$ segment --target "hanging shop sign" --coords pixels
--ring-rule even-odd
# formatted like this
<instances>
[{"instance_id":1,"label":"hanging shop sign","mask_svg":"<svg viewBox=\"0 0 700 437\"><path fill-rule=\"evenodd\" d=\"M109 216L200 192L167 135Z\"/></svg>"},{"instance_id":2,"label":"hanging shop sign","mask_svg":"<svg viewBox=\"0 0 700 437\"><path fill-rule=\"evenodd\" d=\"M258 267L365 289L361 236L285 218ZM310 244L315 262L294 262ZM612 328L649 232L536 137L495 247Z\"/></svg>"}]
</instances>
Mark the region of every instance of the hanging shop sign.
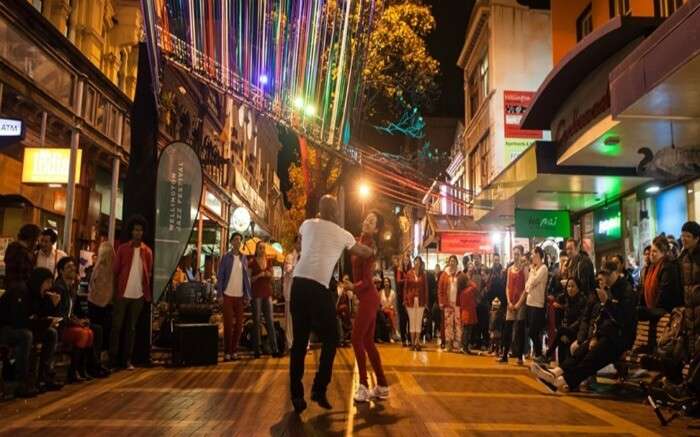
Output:
<instances>
[{"instance_id":1,"label":"hanging shop sign","mask_svg":"<svg viewBox=\"0 0 700 437\"><path fill-rule=\"evenodd\" d=\"M440 237L440 252L449 254L480 253L489 253L493 252L493 246L490 238L487 233L471 232L463 233L442 233Z\"/></svg>"},{"instance_id":2,"label":"hanging shop sign","mask_svg":"<svg viewBox=\"0 0 700 437\"><path fill-rule=\"evenodd\" d=\"M535 93L530 91L516 91L504 90L504 123L505 153L506 165L514 160L534 142L543 139L544 132L540 130L529 130L521 129L520 125L523 115L529 107Z\"/></svg>"},{"instance_id":3,"label":"hanging shop sign","mask_svg":"<svg viewBox=\"0 0 700 437\"><path fill-rule=\"evenodd\" d=\"M16 143L24 139L25 135L25 128L22 120L5 118L0 118L0 149Z\"/></svg>"},{"instance_id":4,"label":"hanging shop sign","mask_svg":"<svg viewBox=\"0 0 700 437\"><path fill-rule=\"evenodd\" d=\"M246 232L249 228L252 221L250 214L247 208L241 206L236 208L231 215L230 223L234 230L240 233Z\"/></svg>"},{"instance_id":5,"label":"hanging shop sign","mask_svg":"<svg viewBox=\"0 0 700 437\"><path fill-rule=\"evenodd\" d=\"M203 189L203 173L200 161L196 153L187 143L175 142L166 147L159 158L156 189L155 240L153 293L156 302L167 286L185 250L196 222Z\"/></svg>"},{"instance_id":6,"label":"hanging shop sign","mask_svg":"<svg viewBox=\"0 0 700 437\"><path fill-rule=\"evenodd\" d=\"M594 211L594 234L595 242L600 244L611 241L618 240L622 237L622 226L621 209L619 201Z\"/></svg>"},{"instance_id":7,"label":"hanging shop sign","mask_svg":"<svg viewBox=\"0 0 700 437\"><path fill-rule=\"evenodd\" d=\"M265 202L258 194L254 187L245 179L240 171L236 169L235 172L235 187L238 192L248 203L254 213L260 217L265 217L266 207Z\"/></svg>"},{"instance_id":8,"label":"hanging shop sign","mask_svg":"<svg viewBox=\"0 0 700 437\"><path fill-rule=\"evenodd\" d=\"M207 190L206 189L204 200L204 204L206 208L220 217L224 216L223 215L223 205L220 199L215 195Z\"/></svg>"},{"instance_id":9,"label":"hanging shop sign","mask_svg":"<svg viewBox=\"0 0 700 437\"><path fill-rule=\"evenodd\" d=\"M537 237L541 238L552 237L568 238L571 234L571 228L569 211L563 210L545 210L515 209L515 225L516 237L523 238Z\"/></svg>"},{"instance_id":10,"label":"hanging shop sign","mask_svg":"<svg viewBox=\"0 0 700 437\"><path fill-rule=\"evenodd\" d=\"M22 175L22 183L33 184L67 184L70 164L70 148L28 148L24 148L24 155ZM82 157L82 150L78 148L75 169L75 182L79 182Z\"/></svg>"}]
</instances>

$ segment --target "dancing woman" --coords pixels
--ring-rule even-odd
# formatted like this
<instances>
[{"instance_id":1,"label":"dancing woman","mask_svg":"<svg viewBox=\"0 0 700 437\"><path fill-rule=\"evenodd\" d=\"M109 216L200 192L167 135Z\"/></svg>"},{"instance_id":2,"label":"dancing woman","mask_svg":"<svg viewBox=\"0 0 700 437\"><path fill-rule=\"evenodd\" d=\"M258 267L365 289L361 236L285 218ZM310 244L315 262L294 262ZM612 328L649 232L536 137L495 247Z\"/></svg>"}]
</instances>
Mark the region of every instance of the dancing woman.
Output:
<instances>
[{"instance_id":1,"label":"dancing woman","mask_svg":"<svg viewBox=\"0 0 700 437\"><path fill-rule=\"evenodd\" d=\"M374 337L377 312L380 306L380 299L379 294L373 282L373 269L375 262L375 257L363 258L352 256L353 282L344 282L345 289L353 289L359 300L359 306L353 327L352 336L352 343L357 362L360 381L357 391L354 396L355 402L367 402L373 398L386 399L389 394L388 385L383 370L379 353L374 343ZM357 242L376 249L376 236L383 228L383 218L378 212L369 212L362 225L362 233ZM377 383L373 389L369 391L366 363L366 356L368 356L376 375Z\"/></svg>"}]
</instances>

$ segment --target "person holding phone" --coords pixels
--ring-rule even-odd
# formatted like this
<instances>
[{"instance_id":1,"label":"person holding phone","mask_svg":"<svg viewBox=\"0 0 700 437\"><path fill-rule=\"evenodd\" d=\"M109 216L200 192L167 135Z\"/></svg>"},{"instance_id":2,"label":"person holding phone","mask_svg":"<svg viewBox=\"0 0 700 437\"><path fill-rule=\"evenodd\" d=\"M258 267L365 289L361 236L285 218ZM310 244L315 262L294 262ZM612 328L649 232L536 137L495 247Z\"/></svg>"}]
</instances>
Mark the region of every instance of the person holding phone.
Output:
<instances>
[{"instance_id":1,"label":"person holding phone","mask_svg":"<svg viewBox=\"0 0 700 437\"><path fill-rule=\"evenodd\" d=\"M261 354L261 316L264 314L267 331L267 341L270 352L273 357L277 357L281 356L278 348L273 317L271 280L273 275L271 262L266 258L266 243L260 240L256 245L255 256L249 261L249 269L251 276L253 303L253 308L254 334L253 341L254 357L259 358Z\"/></svg>"}]
</instances>

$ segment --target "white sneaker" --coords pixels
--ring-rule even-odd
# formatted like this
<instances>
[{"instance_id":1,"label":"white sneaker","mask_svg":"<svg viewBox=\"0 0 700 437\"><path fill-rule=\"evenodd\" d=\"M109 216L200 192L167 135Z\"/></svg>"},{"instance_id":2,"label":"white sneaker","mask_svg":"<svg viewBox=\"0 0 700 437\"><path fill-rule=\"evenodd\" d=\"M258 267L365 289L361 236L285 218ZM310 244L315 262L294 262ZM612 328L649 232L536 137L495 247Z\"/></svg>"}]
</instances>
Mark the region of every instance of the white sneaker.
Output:
<instances>
[{"instance_id":1,"label":"white sneaker","mask_svg":"<svg viewBox=\"0 0 700 437\"><path fill-rule=\"evenodd\" d=\"M558 376L555 381L554 385L557 389L557 391L566 393L569 392L569 387L565 380L563 376Z\"/></svg>"},{"instance_id":2,"label":"white sneaker","mask_svg":"<svg viewBox=\"0 0 700 437\"><path fill-rule=\"evenodd\" d=\"M557 368L551 369L552 374L553 374L557 377L563 376L564 372L560 367L555 367Z\"/></svg>"},{"instance_id":3,"label":"white sneaker","mask_svg":"<svg viewBox=\"0 0 700 437\"><path fill-rule=\"evenodd\" d=\"M551 386L556 386L556 381L557 377L552 372L533 362L530 367L531 371L535 376Z\"/></svg>"},{"instance_id":4,"label":"white sneaker","mask_svg":"<svg viewBox=\"0 0 700 437\"><path fill-rule=\"evenodd\" d=\"M370 401L371 399L371 395L369 389L364 385L360 384L358 387L356 392L354 396L354 401L360 403L365 403Z\"/></svg>"},{"instance_id":5,"label":"white sneaker","mask_svg":"<svg viewBox=\"0 0 700 437\"><path fill-rule=\"evenodd\" d=\"M370 397L374 399L387 399L389 396L389 387L385 386L375 385L371 391L370 392Z\"/></svg>"}]
</instances>

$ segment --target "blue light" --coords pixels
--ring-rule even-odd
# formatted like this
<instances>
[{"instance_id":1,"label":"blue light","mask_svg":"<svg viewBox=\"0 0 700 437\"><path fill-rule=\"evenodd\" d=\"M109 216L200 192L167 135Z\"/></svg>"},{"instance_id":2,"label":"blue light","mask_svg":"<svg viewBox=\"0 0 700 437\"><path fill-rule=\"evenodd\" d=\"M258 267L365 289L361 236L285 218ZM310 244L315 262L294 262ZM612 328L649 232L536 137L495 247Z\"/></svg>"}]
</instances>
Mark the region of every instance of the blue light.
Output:
<instances>
[{"instance_id":1,"label":"blue light","mask_svg":"<svg viewBox=\"0 0 700 437\"><path fill-rule=\"evenodd\" d=\"M267 84L269 80L267 75L264 74L259 77L259 84L261 85L265 85Z\"/></svg>"}]
</instances>

